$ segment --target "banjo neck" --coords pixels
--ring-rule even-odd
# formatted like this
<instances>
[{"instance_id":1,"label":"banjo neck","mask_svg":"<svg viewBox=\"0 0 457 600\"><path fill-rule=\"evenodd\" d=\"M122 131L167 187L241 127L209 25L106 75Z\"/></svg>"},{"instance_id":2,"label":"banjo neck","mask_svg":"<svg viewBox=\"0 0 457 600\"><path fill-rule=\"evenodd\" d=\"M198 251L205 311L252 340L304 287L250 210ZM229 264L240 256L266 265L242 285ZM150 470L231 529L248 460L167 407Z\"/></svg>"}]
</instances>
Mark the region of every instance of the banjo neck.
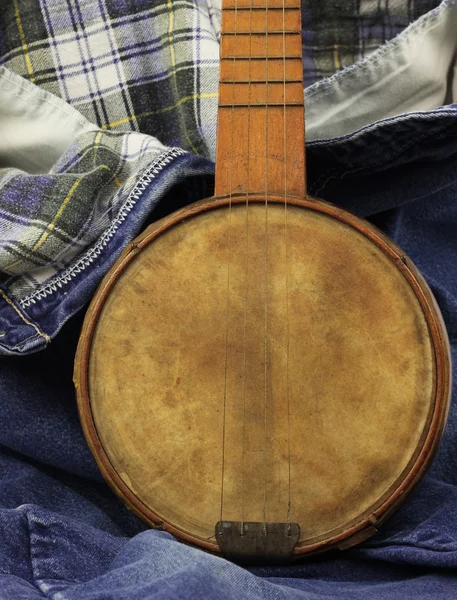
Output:
<instances>
[{"instance_id":1,"label":"banjo neck","mask_svg":"<svg viewBox=\"0 0 457 600\"><path fill-rule=\"evenodd\" d=\"M215 196L238 194L260 193L302 197L306 196L303 79L300 0L224 0L222 10L218 128L216 163Z\"/></svg>"},{"instance_id":2,"label":"banjo neck","mask_svg":"<svg viewBox=\"0 0 457 600\"><path fill-rule=\"evenodd\" d=\"M370 224L334 206L306 196L304 149L304 113L299 0L224 0L215 198L193 204L151 225L127 247L101 285L87 314L76 359L75 381L83 428L103 474L131 509L147 521L189 543L243 562L279 562L332 549L345 549L370 537L411 491L432 459L445 424L450 394L450 354L445 329L430 290L405 254Z\"/></svg>"}]
</instances>

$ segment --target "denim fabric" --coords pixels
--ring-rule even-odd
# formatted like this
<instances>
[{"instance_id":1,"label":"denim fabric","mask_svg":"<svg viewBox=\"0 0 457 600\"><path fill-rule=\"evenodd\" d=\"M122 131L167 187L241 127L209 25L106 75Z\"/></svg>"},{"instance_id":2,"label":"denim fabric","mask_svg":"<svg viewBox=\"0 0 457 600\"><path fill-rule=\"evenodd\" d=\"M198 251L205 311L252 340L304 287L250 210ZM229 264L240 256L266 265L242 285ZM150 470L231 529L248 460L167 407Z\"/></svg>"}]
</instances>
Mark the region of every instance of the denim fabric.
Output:
<instances>
[{"instance_id":1,"label":"denim fabric","mask_svg":"<svg viewBox=\"0 0 457 600\"><path fill-rule=\"evenodd\" d=\"M82 309L119 253L156 214L157 205L167 206L164 196L182 182L185 187L183 203L211 193L206 177L214 170L211 161L162 144L174 141L188 148L182 136L168 138L176 120L170 106L146 113L161 122L161 141L137 131L121 133L98 128L72 106L36 85L1 66L0 71L0 129L5 133L0 140L0 319L0 354L25 354L42 349L56 336L65 322ZM332 187L338 191L340 178L350 182L359 169L380 169L411 150L410 146L434 133L433 116L437 106L448 105L457 100L456 55L457 6L454 0L444 0L437 8L424 15L393 40L358 63L311 87L306 94L307 141L339 136L336 149L345 153L345 142L350 138L355 152L331 167L332 157L324 153L316 169L322 172L318 178L310 167L311 193L328 197ZM186 133L198 131L203 137L197 146L208 158L215 155L217 76L217 45L210 21L206 35L182 35L191 24L199 31L199 21L185 16L188 4L170 12L171 3L159 11L162 20L158 26L167 49L173 23L187 22L180 38L186 49L182 56L187 68L202 68L196 56L211 55L211 68L205 61L205 77L185 76L189 84L197 86L194 93L185 94L185 100L201 98L212 99L204 110L202 105L194 112L207 124L196 127L187 108L188 121L184 129L192 150L198 152ZM354 204L355 210L366 215L386 209L389 200L379 198L377 187L372 201ZM370 126L380 130L374 145L366 149L363 140L360 146L361 158L355 151L358 138L352 134ZM400 115L414 112L423 123L421 138L411 137L411 125ZM64 57L72 51L74 30L58 48ZM65 24L70 12L61 9L59 0L50 12ZM395 142L390 135L386 119L395 127ZM96 68L102 85L107 72ZM139 119L130 114L119 122ZM389 194L391 206L396 206L396 199ZM110 92L110 103L119 106ZM345 203L344 194L335 201ZM197 188L188 181L201 182ZM180 100L173 109L182 109ZM21 8L15 18L19 24ZM73 83L79 95L81 87ZM381 120L382 125L370 125Z\"/></svg>"},{"instance_id":2,"label":"denim fabric","mask_svg":"<svg viewBox=\"0 0 457 600\"><path fill-rule=\"evenodd\" d=\"M287 566L244 568L175 541L168 533L146 529L103 484L80 431L71 379L73 358L82 316L70 318L54 342L40 354L22 357L10 356L0 361L0 391L2 407L0 442L5 447L0 459L0 599L5 600L48 598L55 600L115 600L228 598L328 600L455 600L457 593L457 406L452 403L445 435L430 471L393 517L382 528L379 534L355 549L311 561L298 562ZM438 300L449 334L454 359L457 347L457 105L449 105L385 118L339 138L311 141L307 153L309 192L369 218L399 244L421 270Z\"/></svg>"},{"instance_id":3,"label":"denim fabric","mask_svg":"<svg viewBox=\"0 0 457 600\"><path fill-rule=\"evenodd\" d=\"M3 415L0 442L13 449L1 457L1 566L4 575L0 588L2 600L47 597L56 599L227 598L329 598L356 599L455 598L457 557L457 407L453 405L444 439L430 473L398 512L382 529L380 534L357 549L315 563L305 562L283 567L242 568L182 544L163 532L142 531L143 527L104 486L82 437L76 413L71 381L72 363L80 322L79 317L69 322L53 344L42 353L22 358L7 357L0 364ZM457 326L457 282L455 269L457 248L457 108L452 106L422 114L412 114L380 122L342 139L311 143L308 152L309 186L322 196L370 218L404 248L424 274L439 301L455 353Z\"/></svg>"}]
</instances>

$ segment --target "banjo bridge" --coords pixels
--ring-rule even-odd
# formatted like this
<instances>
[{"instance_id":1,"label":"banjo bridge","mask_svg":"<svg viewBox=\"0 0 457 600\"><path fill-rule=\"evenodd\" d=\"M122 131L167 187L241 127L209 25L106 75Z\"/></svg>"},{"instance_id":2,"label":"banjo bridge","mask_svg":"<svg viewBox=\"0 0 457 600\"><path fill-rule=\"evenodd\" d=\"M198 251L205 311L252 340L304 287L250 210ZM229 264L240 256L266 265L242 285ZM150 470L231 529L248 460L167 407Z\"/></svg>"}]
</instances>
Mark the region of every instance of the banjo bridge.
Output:
<instances>
[{"instance_id":1,"label":"banjo bridge","mask_svg":"<svg viewBox=\"0 0 457 600\"><path fill-rule=\"evenodd\" d=\"M296 523L253 522L219 521L216 525L215 531L218 544L223 555L231 560L254 563L259 562L283 562L290 561L294 548L300 538L300 526Z\"/></svg>"}]
</instances>

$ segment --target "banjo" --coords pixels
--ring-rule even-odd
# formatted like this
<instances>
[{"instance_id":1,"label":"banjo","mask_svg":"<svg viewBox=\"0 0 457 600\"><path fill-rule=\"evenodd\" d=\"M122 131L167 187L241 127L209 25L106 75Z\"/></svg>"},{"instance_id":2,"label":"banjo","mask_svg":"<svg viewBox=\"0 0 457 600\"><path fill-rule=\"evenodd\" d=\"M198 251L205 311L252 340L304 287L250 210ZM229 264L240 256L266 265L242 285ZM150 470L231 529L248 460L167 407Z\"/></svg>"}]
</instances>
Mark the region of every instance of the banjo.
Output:
<instances>
[{"instance_id":1,"label":"banjo","mask_svg":"<svg viewBox=\"0 0 457 600\"><path fill-rule=\"evenodd\" d=\"M394 243L368 222L306 194L303 87L300 0L225 0L223 7L215 197L193 204L153 224L126 248L97 291L86 316L77 352L74 377L81 420L87 441L106 480L131 510L152 526L169 531L180 540L240 562L285 561L334 549L346 549L371 537L414 487L433 457L445 424L450 394L450 352L445 328L433 295L414 265Z\"/></svg>"}]
</instances>

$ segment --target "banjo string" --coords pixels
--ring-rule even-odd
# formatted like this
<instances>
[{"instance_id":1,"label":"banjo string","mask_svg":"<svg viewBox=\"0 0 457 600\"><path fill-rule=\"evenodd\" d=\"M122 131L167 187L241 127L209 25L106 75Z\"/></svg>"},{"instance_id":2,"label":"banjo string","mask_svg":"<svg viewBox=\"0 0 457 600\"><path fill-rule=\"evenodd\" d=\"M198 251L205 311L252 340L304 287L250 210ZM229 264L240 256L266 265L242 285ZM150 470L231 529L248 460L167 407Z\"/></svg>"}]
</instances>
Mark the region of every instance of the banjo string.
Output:
<instances>
[{"instance_id":1,"label":"banjo string","mask_svg":"<svg viewBox=\"0 0 457 600\"><path fill-rule=\"evenodd\" d=\"M268 123L268 110L269 92L268 88L269 76L268 33L268 5L266 2L265 7L266 14L265 17L266 22L265 29L266 82L265 89L265 100L266 104L265 113L265 128L266 142L265 165L265 245L264 268L265 285L264 312L264 502L263 509L264 535L266 536L267 532L266 527L267 479L267 408L268 404L267 400L268 390L268 312L268 181L269 169L268 136L269 132Z\"/></svg>"},{"instance_id":2,"label":"banjo string","mask_svg":"<svg viewBox=\"0 0 457 600\"><path fill-rule=\"evenodd\" d=\"M235 84L232 83L231 123L231 150L229 176L229 217L228 215L229 225L227 235L227 286L226 309L225 353L224 395L223 410L222 452L221 481L220 520L222 522L223 515L224 487L225 453L227 395L228 378L229 320L230 296L230 274L231 235L232 213L233 175L233 159L235 111ZM238 0L235 0L234 20L235 24L234 31L234 44L232 68L233 72L233 76L230 80L235 81L236 41L236 35L238 10Z\"/></svg>"},{"instance_id":3,"label":"banjo string","mask_svg":"<svg viewBox=\"0 0 457 600\"><path fill-rule=\"evenodd\" d=\"M286 133L287 129L286 122L287 115L286 106L286 41L285 4L285 0L283 0L282 11L283 42L282 46L283 52L283 119L284 124L283 137L283 143L284 149L283 153L284 159L284 236L285 258L285 285L286 307L286 374L285 379L287 410L287 424L288 480L287 526L289 536L290 532L291 492L291 455L290 432L290 407L289 384L289 366L290 344L289 315L288 271L288 224L287 220L288 216L287 209L287 137Z\"/></svg>"},{"instance_id":4,"label":"banjo string","mask_svg":"<svg viewBox=\"0 0 457 600\"><path fill-rule=\"evenodd\" d=\"M248 160L247 167L247 183L246 187L245 216L245 286L244 309L243 342L244 353L243 360L243 411L242 434L242 510L241 535L244 535L245 509L245 437L246 397L247 356L247 309L248 287L248 273L249 225L248 209L249 205L250 173L250 165ZM248 101L247 116L248 120L247 133L247 139L248 157L251 157L249 152L251 136L251 108L250 104L251 92L251 66L252 44L252 22L253 18L252 3L250 5L249 49L248 70Z\"/></svg>"}]
</instances>

